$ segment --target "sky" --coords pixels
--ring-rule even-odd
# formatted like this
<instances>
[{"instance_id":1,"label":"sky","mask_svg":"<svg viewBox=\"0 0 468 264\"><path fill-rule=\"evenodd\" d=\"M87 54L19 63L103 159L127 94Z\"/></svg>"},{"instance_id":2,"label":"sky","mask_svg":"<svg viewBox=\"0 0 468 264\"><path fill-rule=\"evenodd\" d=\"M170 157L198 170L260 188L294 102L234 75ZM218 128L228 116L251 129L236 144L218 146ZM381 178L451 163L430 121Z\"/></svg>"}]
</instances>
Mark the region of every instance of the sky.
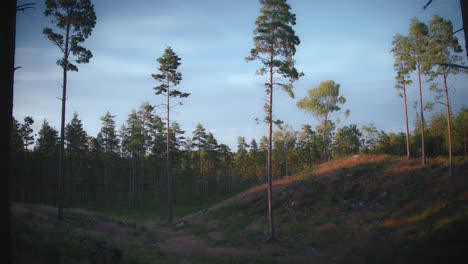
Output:
<instances>
[{"instance_id":1,"label":"sky","mask_svg":"<svg viewBox=\"0 0 468 264\"><path fill-rule=\"evenodd\" d=\"M190 137L198 122L213 133L216 139L236 150L237 137L242 136L249 142L253 137L257 140L268 132L264 123L256 124L255 119L264 117L263 107L266 97L263 83L267 82L267 76L254 75L261 66L259 62L246 62L245 58L253 47L254 22L260 13L260 3L255 0L136 0L132 1L94 0L97 22L91 36L82 44L94 54L89 64L78 64L79 71L68 73L66 123L70 121L75 111L90 136L96 136L101 127L101 118L108 111L115 116L117 128L124 124L131 111L146 102L157 106L166 98L154 94L153 88L159 84L150 76L160 67L156 59L162 56L165 48L170 46L181 59L180 71L183 78L177 89L191 94L182 105L172 109L171 120L177 121ZM337 126L355 124L359 127L373 122L380 131L399 132L404 130L403 102L394 88L393 56L390 52L392 39L396 33L407 35L411 17L427 23L435 13L452 21L456 30L462 27L459 0L434 0L427 10L422 9L428 0L290 0L291 12L296 14L297 24L293 27L301 41L295 56L296 68L306 74L294 86L295 99L280 90L274 92L274 116L299 131L303 123L315 127L319 122L312 116L297 108L296 102L307 95L307 90L318 86L321 81L332 80L341 85L340 92L348 100L342 109L350 109L351 115ZM35 119L34 132L38 132L44 120L59 131L60 126L62 70L55 62L61 57L60 50L41 33L44 27L54 27L49 18L44 17L44 2L40 0L35 9L17 13L16 66L22 66L15 73L14 102L13 116L22 123L24 116L31 116ZM449 77L451 103L455 112L468 103L468 74ZM412 102L418 100L417 87L415 82L408 88L410 125L414 126L415 110ZM427 83L423 83L424 102L433 101L434 94L429 91ZM455 34L464 48L463 32ZM155 110L161 117L166 113L162 107ZM31 1L19 0L18 5ZM424 114L429 117L431 112Z\"/></svg>"}]
</instances>

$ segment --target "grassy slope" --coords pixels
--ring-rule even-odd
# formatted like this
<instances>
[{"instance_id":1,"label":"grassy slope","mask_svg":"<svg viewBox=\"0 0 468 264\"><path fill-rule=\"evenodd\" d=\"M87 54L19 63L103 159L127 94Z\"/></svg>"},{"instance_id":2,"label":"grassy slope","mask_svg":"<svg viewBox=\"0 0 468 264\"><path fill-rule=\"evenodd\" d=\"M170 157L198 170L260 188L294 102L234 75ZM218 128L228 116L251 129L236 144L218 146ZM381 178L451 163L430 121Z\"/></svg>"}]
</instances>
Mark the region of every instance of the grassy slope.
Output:
<instances>
[{"instance_id":1,"label":"grassy slope","mask_svg":"<svg viewBox=\"0 0 468 264\"><path fill-rule=\"evenodd\" d=\"M170 227L160 223L139 221L131 223L104 216L97 216L84 211L69 210L63 225L54 222L51 208L16 204L14 212L16 253L25 264L28 258L50 258L60 248L63 262L76 263L86 263L86 252L96 241L105 240L125 250L123 263L283 263L450 263L468 263L468 258L464 250L468 249L468 161L456 161L455 177L447 178L445 160L430 160L428 166L421 166L417 160L407 161L398 157L382 156L363 156L343 159L326 163L312 170L275 182L274 193L275 218L279 243L263 243L267 229L266 195L265 186L259 186L215 205L206 210L181 218L178 225Z\"/></svg>"}]
</instances>

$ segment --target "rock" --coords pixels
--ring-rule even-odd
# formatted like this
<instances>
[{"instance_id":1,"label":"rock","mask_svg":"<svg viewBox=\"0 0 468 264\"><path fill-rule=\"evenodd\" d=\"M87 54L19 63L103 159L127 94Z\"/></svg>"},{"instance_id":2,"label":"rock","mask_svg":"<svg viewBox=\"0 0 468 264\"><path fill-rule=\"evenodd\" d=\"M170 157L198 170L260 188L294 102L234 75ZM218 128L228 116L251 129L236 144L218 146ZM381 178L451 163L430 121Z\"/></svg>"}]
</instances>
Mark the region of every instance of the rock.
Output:
<instances>
[{"instance_id":1,"label":"rock","mask_svg":"<svg viewBox=\"0 0 468 264\"><path fill-rule=\"evenodd\" d=\"M205 215L209 212L206 210L204 210L200 212L200 215L204 216Z\"/></svg>"},{"instance_id":2,"label":"rock","mask_svg":"<svg viewBox=\"0 0 468 264\"><path fill-rule=\"evenodd\" d=\"M184 227L188 224L185 220L181 220L177 222L176 225L177 227L182 228Z\"/></svg>"},{"instance_id":3,"label":"rock","mask_svg":"<svg viewBox=\"0 0 468 264\"><path fill-rule=\"evenodd\" d=\"M290 203L290 206L293 208L297 208L299 204L297 201L294 201Z\"/></svg>"}]
</instances>

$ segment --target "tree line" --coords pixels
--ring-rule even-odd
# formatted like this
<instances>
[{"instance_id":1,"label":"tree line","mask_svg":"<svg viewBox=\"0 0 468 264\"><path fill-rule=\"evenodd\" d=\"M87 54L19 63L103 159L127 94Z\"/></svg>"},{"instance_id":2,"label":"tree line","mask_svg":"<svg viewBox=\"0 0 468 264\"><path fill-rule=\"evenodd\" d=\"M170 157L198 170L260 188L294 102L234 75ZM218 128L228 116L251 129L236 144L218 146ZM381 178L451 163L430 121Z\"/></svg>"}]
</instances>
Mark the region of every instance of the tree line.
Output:
<instances>
[{"instance_id":1,"label":"tree line","mask_svg":"<svg viewBox=\"0 0 468 264\"><path fill-rule=\"evenodd\" d=\"M65 160L66 164L64 198L68 206L89 205L143 207L145 203L162 205L167 201L166 124L149 103L145 103L129 114L126 123L117 128L114 116L108 112L101 118L102 125L97 136L90 136L84 128L78 114L74 113L73 117L65 128ZM171 140L172 172L174 179L174 198L177 203L193 203L234 193L258 184L263 184L266 173L267 141L266 136L257 139L238 136L237 148L233 150L227 145L219 142L201 123L191 132L184 131L177 122L172 122L169 128ZM57 169L59 157L59 132L45 120L36 135L31 126L34 122L33 117L26 117L21 123L14 119L11 154L14 158L12 184L13 201L55 204L57 197ZM282 124L274 133L272 148L272 177L276 179L289 176L320 163L324 160L324 144L321 124L314 128L306 123L299 130L295 130L289 125ZM370 124L359 127L354 124L335 128L335 124L330 123L326 135L326 150L331 159L360 154L379 154L406 155L406 134L402 132L385 132ZM434 113L426 125L427 157L448 155L446 121L443 113ZM466 155L466 133L468 122L468 108L464 107L453 117L453 151L456 156ZM420 127L416 125L410 136L412 153L415 157L420 155Z\"/></svg>"}]
</instances>

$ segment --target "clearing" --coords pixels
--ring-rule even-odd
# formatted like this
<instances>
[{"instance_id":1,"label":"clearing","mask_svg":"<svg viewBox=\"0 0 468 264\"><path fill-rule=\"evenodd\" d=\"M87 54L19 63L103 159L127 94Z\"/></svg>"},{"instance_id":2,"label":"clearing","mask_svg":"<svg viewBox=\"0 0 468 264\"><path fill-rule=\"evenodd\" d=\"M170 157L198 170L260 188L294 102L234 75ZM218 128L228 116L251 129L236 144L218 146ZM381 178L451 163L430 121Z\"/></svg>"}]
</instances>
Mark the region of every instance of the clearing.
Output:
<instances>
[{"instance_id":1,"label":"clearing","mask_svg":"<svg viewBox=\"0 0 468 264\"><path fill-rule=\"evenodd\" d=\"M177 219L173 225L158 221L130 221L125 216L115 217L82 209L66 209L61 223L56 220L56 208L49 206L14 203L12 207L13 215L13 239L15 263L89 263L90 252L96 249L96 243L106 243L112 248L123 250L120 263L366 263L468 263L468 160L456 159L453 178L448 177L445 159L431 159L425 167L417 160L408 161L400 157L382 156L356 156L328 162L294 176L274 181L274 203L278 242L264 243L267 230L266 185L258 186L205 209Z\"/></svg>"}]
</instances>

